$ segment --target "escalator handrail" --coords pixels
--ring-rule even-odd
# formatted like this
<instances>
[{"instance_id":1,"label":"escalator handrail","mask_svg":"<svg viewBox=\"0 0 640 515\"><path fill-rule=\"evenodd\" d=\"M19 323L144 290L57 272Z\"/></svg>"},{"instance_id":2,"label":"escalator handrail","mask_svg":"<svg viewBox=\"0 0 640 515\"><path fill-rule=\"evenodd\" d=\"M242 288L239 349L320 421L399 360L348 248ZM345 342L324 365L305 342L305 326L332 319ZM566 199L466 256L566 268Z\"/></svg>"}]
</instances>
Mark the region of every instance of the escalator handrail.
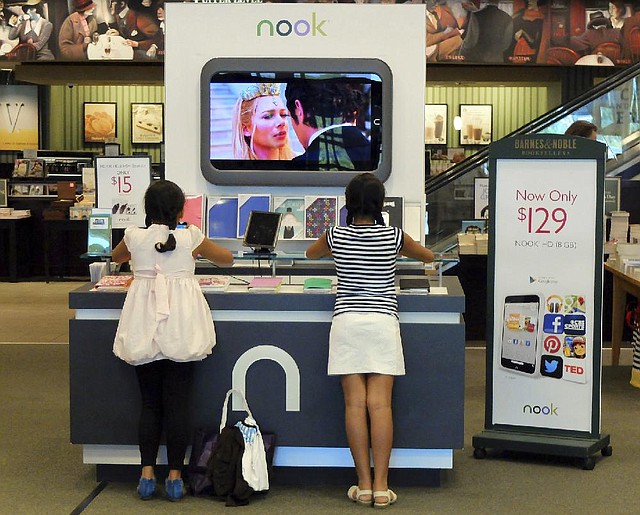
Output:
<instances>
[{"instance_id":1,"label":"escalator handrail","mask_svg":"<svg viewBox=\"0 0 640 515\"><path fill-rule=\"evenodd\" d=\"M554 123L574 110L613 90L633 77L640 73L640 61L605 80L591 89L565 104L557 107L508 134L504 137L534 133ZM477 152L451 167L446 171L432 178L428 178L425 185L425 193L428 195L452 182L477 167L485 163L488 159L488 147Z\"/></svg>"}]
</instances>

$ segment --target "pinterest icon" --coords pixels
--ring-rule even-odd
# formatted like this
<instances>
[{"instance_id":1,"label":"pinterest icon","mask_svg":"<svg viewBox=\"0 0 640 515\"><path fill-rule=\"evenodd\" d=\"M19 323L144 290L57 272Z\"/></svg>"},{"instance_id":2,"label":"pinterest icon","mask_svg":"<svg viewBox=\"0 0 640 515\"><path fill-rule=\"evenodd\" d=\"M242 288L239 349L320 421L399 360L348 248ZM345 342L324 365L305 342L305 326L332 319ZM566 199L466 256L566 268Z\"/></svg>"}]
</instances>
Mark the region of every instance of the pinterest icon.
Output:
<instances>
[{"instance_id":1,"label":"pinterest icon","mask_svg":"<svg viewBox=\"0 0 640 515\"><path fill-rule=\"evenodd\" d=\"M552 335L545 338L544 343L543 343L545 351L551 354L557 353L561 347L561 343L559 338Z\"/></svg>"}]
</instances>

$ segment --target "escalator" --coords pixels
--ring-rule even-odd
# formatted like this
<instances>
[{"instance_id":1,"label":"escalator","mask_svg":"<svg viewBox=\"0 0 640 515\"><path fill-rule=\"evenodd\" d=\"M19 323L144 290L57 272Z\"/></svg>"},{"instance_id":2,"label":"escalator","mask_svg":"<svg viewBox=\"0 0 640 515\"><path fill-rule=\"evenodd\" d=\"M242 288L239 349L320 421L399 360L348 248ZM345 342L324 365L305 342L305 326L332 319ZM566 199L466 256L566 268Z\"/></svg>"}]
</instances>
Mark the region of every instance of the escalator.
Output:
<instances>
[{"instance_id":1,"label":"escalator","mask_svg":"<svg viewBox=\"0 0 640 515\"><path fill-rule=\"evenodd\" d=\"M640 178L640 62L608 78L584 94L528 123L507 136L550 133L561 134L577 119L594 122L599 128L597 139L607 146L606 176L626 180ZM477 218L474 196L477 179L488 178L488 148L484 148L441 174L427 179L425 184L426 200L426 245L437 253L446 253L457 246L457 235L461 230L463 220L472 220Z\"/></svg>"}]
</instances>

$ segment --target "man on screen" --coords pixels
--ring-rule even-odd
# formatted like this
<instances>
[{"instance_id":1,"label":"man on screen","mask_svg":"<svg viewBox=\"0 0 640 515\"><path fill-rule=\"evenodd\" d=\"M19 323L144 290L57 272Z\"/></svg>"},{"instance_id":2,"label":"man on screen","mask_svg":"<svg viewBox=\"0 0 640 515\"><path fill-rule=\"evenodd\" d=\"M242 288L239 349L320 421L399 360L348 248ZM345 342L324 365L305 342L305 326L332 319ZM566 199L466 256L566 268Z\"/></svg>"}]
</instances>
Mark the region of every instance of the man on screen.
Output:
<instances>
[{"instance_id":1,"label":"man on screen","mask_svg":"<svg viewBox=\"0 0 640 515\"><path fill-rule=\"evenodd\" d=\"M371 143L356 125L358 118L362 113L365 103L365 93L349 84L330 81L303 79L288 81L285 94L293 128L305 152L292 160L297 166L312 171L321 171L340 170L349 171L370 169L371 157Z\"/></svg>"}]
</instances>

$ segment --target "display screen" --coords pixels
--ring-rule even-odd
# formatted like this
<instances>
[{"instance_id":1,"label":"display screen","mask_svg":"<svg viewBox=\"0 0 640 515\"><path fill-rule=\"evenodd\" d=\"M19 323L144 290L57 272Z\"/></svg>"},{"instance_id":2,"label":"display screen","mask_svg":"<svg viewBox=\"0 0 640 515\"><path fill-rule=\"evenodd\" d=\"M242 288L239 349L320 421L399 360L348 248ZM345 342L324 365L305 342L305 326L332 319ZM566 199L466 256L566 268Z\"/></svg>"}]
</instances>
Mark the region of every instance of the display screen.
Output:
<instances>
[{"instance_id":1,"label":"display screen","mask_svg":"<svg viewBox=\"0 0 640 515\"><path fill-rule=\"evenodd\" d=\"M273 250L277 243L282 214L273 212L261 211L251 211L245 232L242 244L255 250Z\"/></svg>"},{"instance_id":2,"label":"display screen","mask_svg":"<svg viewBox=\"0 0 640 515\"><path fill-rule=\"evenodd\" d=\"M346 185L353 176L362 172L372 172L384 181L390 173L391 149L391 72L383 62L375 59L233 59L219 58L208 62L203 69L201 77L202 120L201 127L201 161L203 176L215 184L312 185Z\"/></svg>"},{"instance_id":3,"label":"display screen","mask_svg":"<svg viewBox=\"0 0 640 515\"><path fill-rule=\"evenodd\" d=\"M539 314L539 298L535 296L515 296L505 298L501 363L504 367L529 373L533 373L535 369L537 350L538 320Z\"/></svg>"}]
</instances>

